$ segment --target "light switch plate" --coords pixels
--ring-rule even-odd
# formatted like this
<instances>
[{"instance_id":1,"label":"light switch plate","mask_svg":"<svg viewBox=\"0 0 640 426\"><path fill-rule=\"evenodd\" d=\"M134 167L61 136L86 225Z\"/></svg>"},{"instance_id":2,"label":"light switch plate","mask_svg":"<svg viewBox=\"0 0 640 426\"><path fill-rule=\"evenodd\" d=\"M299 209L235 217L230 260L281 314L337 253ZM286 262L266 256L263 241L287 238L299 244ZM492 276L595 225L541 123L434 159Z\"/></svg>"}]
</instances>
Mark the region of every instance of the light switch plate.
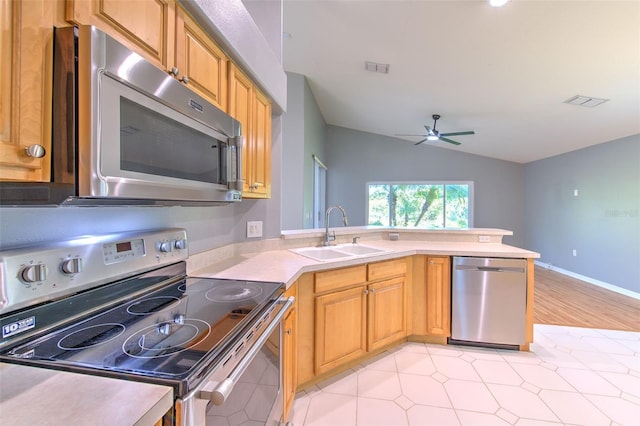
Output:
<instances>
[{"instance_id":1,"label":"light switch plate","mask_svg":"<svg viewBox=\"0 0 640 426\"><path fill-rule=\"evenodd\" d=\"M247 224L247 238L255 238L262 237L263 233L262 229L263 227L263 222L261 221L248 221Z\"/></svg>"}]
</instances>

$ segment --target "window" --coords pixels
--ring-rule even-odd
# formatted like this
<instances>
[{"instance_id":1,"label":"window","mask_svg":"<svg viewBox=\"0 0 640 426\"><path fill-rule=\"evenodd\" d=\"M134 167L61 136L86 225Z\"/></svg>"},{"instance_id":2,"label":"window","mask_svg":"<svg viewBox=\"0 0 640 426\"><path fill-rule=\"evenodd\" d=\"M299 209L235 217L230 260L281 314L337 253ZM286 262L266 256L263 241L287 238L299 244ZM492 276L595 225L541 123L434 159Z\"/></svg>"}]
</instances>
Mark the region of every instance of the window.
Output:
<instances>
[{"instance_id":1,"label":"window","mask_svg":"<svg viewBox=\"0 0 640 426\"><path fill-rule=\"evenodd\" d=\"M472 216L472 197L473 189L472 182L419 182L415 183L368 183L368 209L367 225L374 225L413 228L468 228L473 226Z\"/></svg>"}]
</instances>

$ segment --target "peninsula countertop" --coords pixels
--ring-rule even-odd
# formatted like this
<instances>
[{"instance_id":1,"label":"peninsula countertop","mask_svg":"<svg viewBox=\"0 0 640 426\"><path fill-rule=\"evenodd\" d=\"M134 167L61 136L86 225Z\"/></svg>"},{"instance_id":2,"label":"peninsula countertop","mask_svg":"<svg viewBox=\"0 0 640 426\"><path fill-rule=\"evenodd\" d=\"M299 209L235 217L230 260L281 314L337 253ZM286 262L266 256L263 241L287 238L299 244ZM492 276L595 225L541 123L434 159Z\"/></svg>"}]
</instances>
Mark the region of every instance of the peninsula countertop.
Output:
<instances>
[{"instance_id":1,"label":"peninsula countertop","mask_svg":"<svg viewBox=\"0 0 640 426\"><path fill-rule=\"evenodd\" d=\"M383 252L371 255L346 257L332 260L316 260L292 251L304 247L313 247L321 242L322 231L317 230L295 231L285 234L278 240L271 241L265 240L258 242L239 245L233 249L227 246L223 251L215 250L190 256L188 263L188 272L189 276L245 280L283 282L288 286L304 273L349 266L415 255L436 255L514 258L540 258L539 253L508 245L502 244L502 235L511 235L510 231L491 229L458 230L438 232L434 231L421 232L416 230L404 231L372 229L368 227L353 227L351 228L334 228L338 235L337 244L349 244L355 236L359 236L358 244L383 250ZM399 234L398 240L389 240L389 234Z\"/></svg>"}]
</instances>

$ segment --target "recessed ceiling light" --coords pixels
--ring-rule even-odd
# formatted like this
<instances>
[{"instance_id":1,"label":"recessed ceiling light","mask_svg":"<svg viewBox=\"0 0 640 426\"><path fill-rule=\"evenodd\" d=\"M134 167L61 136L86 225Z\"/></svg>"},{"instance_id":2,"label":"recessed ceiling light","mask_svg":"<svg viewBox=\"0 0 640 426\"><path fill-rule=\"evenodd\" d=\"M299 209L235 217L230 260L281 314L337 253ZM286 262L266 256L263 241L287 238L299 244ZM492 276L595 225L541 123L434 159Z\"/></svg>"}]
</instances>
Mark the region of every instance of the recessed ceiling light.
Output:
<instances>
[{"instance_id":1,"label":"recessed ceiling light","mask_svg":"<svg viewBox=\"0 0 640 426\"><path fill-rule=\"evenodd\" d=\"M576 95L564 101L564 103L568 103L568 104L586 107L594 107L608 101L609 99L590 97L588 96Z\"/></svg>"},{"instance_id":2,"label":"recessed ceiling light","mask_svg":"<svg viewBox=\"0 0 640 426\"><path fill-rule=\"evenodd\" d=\"M511 0L489 0L489 4L493 7L499 7L503 6Z\"/></svg>"}]
</instances>

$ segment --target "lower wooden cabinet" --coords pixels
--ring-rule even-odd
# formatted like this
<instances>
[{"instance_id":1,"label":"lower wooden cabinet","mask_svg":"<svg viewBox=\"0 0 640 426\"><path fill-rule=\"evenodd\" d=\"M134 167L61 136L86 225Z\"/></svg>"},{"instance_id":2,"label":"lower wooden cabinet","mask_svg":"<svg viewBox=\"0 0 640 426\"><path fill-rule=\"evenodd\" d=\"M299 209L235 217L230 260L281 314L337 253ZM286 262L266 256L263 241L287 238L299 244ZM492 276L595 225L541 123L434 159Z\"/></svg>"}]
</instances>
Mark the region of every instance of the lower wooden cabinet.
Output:
<instances>
[{"instance_id":1,"label":"lower wooden cabinet","mask_svg":"<svg viewBox=\"0 0 640 426\"><path fill-rule=\"evenodd\" d=\"M315 297L315 375L320 374L361 356L366 352L366 296L364 285L346 290L334 292Z\"/></svg>"},{"instance_id":2,"label":"lower wooden cabinet","mask_svg":"<svg viewBox=\"0 0 640 426\"><path fill-rule=\"evenodd\" d=\"M451 298L450 257L445 256L441 257L426 257L426 294L427 334L435 336L448 337L451 335Z\"/></svg>"},{"instance_id":3,"label":"lower wooden cabinet","mask_svg":"<svg viewBox=\"0 0 640 426\"><path fill-rule=\"evenodd\" d=\"M283 422L285 422L295 397L297 382L297 312L298 284L296 281L285 293L286 297L292 296L296 298L296 302L285 316L283 322L282 349L283 401L284 405L283 412Z\"/></svg>"},{"instance_id":4,"label":"lower wooden cabinet","mask_svg":"<svg viewBox=\"0 0 640 426\"><path fill-rule=\"evenodd\" d=\"M404 259L400 259L365 265L316 273L314 304L314 363L313 374L319 375L358 358L370 351L378 349L406 337L406 264Z\"/></svg>"},{"instance_id":5,"label":"lower wooden cabinet","mask_svg":"<svg viewBox=\"0 0 640 426\"><path fill-rule=\"evenodd\" d=\"M367 347L368 351L375 350L406 337L406 324L405 277L401 276L396 278L369 285L368 288L367 301L368 305L367 330L368 342Z\"/></svg>"}]
</instances>

